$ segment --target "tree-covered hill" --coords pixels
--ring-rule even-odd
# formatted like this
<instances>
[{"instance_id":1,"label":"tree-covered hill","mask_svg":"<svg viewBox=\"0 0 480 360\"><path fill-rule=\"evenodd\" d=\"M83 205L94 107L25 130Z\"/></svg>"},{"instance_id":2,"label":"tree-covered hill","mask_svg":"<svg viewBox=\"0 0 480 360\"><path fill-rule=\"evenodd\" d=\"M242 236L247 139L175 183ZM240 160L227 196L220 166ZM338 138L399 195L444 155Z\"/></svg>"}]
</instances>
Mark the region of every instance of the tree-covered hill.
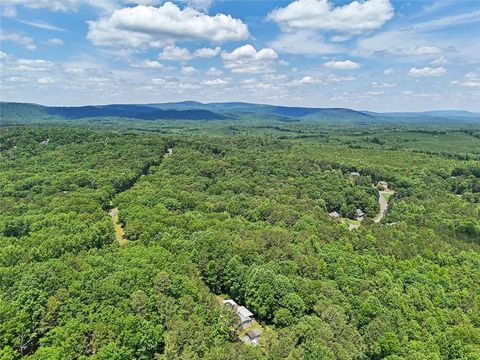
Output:
<instances>
[{"instance_id":1,"label":"tree-covered hill","mask_svg":"<svg viewBox=\"0 0 480 360\"><path fill-rule=\"evenodd\" d=\"M0 359L315 359L477 359L480 352L480 163L472 158L389 148L384 145L366 146L298 137L321 130L294 124L283 127L297 132L279 131L280 136L258 132L255 124L243 122L245 133L227 135L222 125L206 124L191 135L189 126L171 136L123 131L88 130L79 128L18 126L3 127L0 136ZM228 296L252 311L262 330L259 347L241 343L237 317L218 301ZM396 193L389 198L388 213L379 225L371 220L379 212L377 181L385 180ZM118 207L120 222L125 231L126 245L117 243L108 210ZM367 214L358 229L348 230L359 208ZM333 220L327 213L337 211L341 219ZM348 132L338 130L335 136L347 136Z\"/></svg>"}]
</instances>

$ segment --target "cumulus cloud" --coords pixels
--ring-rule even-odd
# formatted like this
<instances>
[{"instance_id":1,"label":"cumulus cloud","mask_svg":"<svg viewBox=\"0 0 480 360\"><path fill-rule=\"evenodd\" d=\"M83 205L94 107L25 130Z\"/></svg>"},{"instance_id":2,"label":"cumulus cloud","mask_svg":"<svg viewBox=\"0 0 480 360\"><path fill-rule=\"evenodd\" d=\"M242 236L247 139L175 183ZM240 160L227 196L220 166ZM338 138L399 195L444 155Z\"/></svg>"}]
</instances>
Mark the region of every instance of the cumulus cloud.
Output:
<instances>
[{"instance_id":1,"label":"cumulus cloud","mask_svg":"<svg viewBox=\"0 0 480 360\"><path fill-rule=\"evenodd\" d=\"M31 50L35 50L36 46L32 38L17 32L8 32L1 30L0 31L0 41L6 41L13 42L25 47L26 49Z\"/></svg>"},{"instance_id":2,"label":"cumulus cloud","mask_svg":"<svg viewBox=\"0 0 480 360\"><path fill-rule=\"evenodd\" d=\"M9 69L13 70L24 71L45 71L51 69L55 65L51 62L43 59L18 59L12 64L13 66Z\"/></svg>"},{"instance_id":3,"label":"cumulus cloud","mask_svg":"<svg viewBox=\"0 0 480 360\"><path fill-rule=\"evenodd\" d=\"M297 54L312 55L326 54L340 52L340 48L338 46L329 44L325 42L323 37L310 30L300 30L294 32L281 34L277 39L268 44L270 47L280 52L285 53Z\"/></svg>"},{"instance_id":4,"label":"cumulus cloud","mask_svg":"<svg viewBox=\"0 0 480 360\"><path fill-rule=\"evenodd\" d=\"M206 75L210 76L214 76L217 77L223 74L224 73L220 70L214 67L210 67L207 72Z\"/></svg>"},{"instance_id":5,"label":"cumulus cloud","mask_svg":"<svg viewBox=\"0 0 480 360\"><path fill-rule=\"evenodd\" d=\"M376 29L380 27L394 16L394 10L389 0L379 0L353 1L347 4L335 7L332 3L327 0L296 0L285 7L276 9L268 15L268 19L278 23L285 28L298 29L329 30L348 33L359 33L364 31Z\"/></svg>"},{"instance_id":6,"label":"cumulus cloud","mask_svg":"<svg viewBox=\"0 0 480 360\"><path fill-rule=\"evenodd\" d=\"M437 67L433 68L429 67L419 68L414 67L409 70L408 75L414 77L433 77L444 76L447 72L445 68L443 67Z\"/></svg>"},{"instance_id":7,"label":"cumulus cloud","mask_svg":"<svg viewBox=\"0 0 480 360\"><path fill-rule=\"evenodd\" d=\"M195 50L192 54L187 48L183 48L172 45L167 45L159 55L159 59L165 60L176 61L186 61L190 60L194 58L210 58L215 56L219 54L221 50L220 47L212 48L202 48Z\"/></svg>"},{"instance_id":8,"label":"cumulus cloud","mask_svg":"<svg viewBox=\"0 0 480 360\"><path fill-rule=\"evenodd\" d=\"M195 57L206 58L210 58L216 56L221 53L221 48L219 47L215 47L217 48L202 48L195 50L193 54Z\"/></svg>"},{"instance_id":9,"label":"cumulus cloud","mask_svg":"<svg viewBox=\"0 0 480 360\"><path fill-rule=\"evenodd\" d=\"M0 51L0 60L4 60L7 59L8 55L4 52Z\"/></svg>"},{"instance_id":10,"label":"cumulus cloud","mask_svg":"<svg viewBox=\"0 0 480 360\"><path fill-rule=\"evenodd\" d=\"M269 48L264 48L258 51L250 44L247 44L237 48L231 52L223 52L222 56L225 68L226 68L235 73L263 73L272 71L273 60L275 60L278 56L274 50Z\"/></svg>"},{"instance_id":11,"label":"cumulus cloud","mask_svg":"<svg viewBox=\"0 0 480 360\"><path fill-rule=\"evenodd\" d=\"M476 73L472 72L468 72L470 73L465 74L465 77L466 81L462 82L458 82L461 86L475 88L480 87L480 75Z\"/></svg>"},{"instance_id":12,"label":"cumulus cloud","mask_svg":"<svg viewBox=\"0 0 480 360\"><path fill-rule=\"evenodd\" d=\"M462 86L469 87L480 87L480 81L468 81L461 83Z\"/></svg>"},{"instance_id":13,"label":"cumulus cloud","mask_svg":"<svg viewBox=\"0 0 480 360\"><path fill-rule=\"evenodd\" d=\"M198 72L197 71L194 67L189 66L185 66L181 68L181 73L185 75L192 75Z\"/></svg>"},{"instance_id":14,"label":"cumulus cloud","mask_svg":"<svg viewBox=\"0 0 480 360\"><path fill-rule=\"evenodd\" d=\"M192 59L193 57L189 50L185 48L181 48L174 45L167 45L159 55L159 59L163 60L178 61L186 61Z\"/></svg>"},{"instance_id":15,"label":"cumulus cloud","mask_svg":"<svg viewBox=\"0 0 480 360\"><path fill-rule=\"evenodd\" d=\"M386 75L390 75L394 73L394 69L392 68L388 68L384 70L383 74Z\"/></svg>"},{"instance_id":16,"label":"cumulus cloud","mask_svg":"<svg viewBox=\"0 0 480 360\"><path fill-rule=\"evenodd\" d=\"M139 62L134 62L130 64L131 67L138 68L157 69L164 67L162 66L164 65L155 60L152 60L146 59Z\"/></svg>"},{"instance_id":17,"label":"cumulus cloud","mask_svg":"<svg viewBox=\"0 0 480 360\"><path fill-rule=\"evenodd\" d=\"M228 84L229 83L228 80L223 80L225 79L216 78L218 79L210 80L205 80L202 82L204 85L211 86L223 86Z\"/></svg>"},{"instance_id":18,"label":"cumulus cloud","mask_svg":"<svg viewBox=\"0 0 480 360\"><path fill-rule=\"evenodd\" d=\"M56 82L56 80L50 77L41 77L43 78L38 78L37 81L39 84L51 84L55 82Z\"/></svg>"},{"instance_id":19,"label":"cumulus cloud","mask_svg":"<svg viewBox=\"0 0 480 360\"><path fill-rule=\"evenodd\" d=\"M332 61L325 62L324 66L325 66L332 69L343 70L354 70L360 68L361 66L360 64L350 60L340 61Z\"/></svg>"},{"instance_id":20,"label":"cumulus cloud","mask_svg":"<svg viewBox=\"0 0 480 360\"><path fill-rule=\"evenodd\" d=\"M322 81L315 79L311 76L308 75L296 81L297 84L303 85L307 85L316 84Z\"/></svg>"},{"instance_id":21,"label":"cumulus cloud","mask_svg":"<svg viewBox=\"0 0 480 360\"><path fill-rule=\"evenodd\" d=\"M134 7L115 10L111 16L88 22L89 26L87 37L93 44L100 46L139 47L159 47L178 40L202 40L220 42L231 40L239 40L247 38L249 34L247 26L241 20L233 18L229 15L219 14L211 16L189 7L181 9L175 4L168 2L159 7L139 5Z\"/></svg>"},{"instance_id":22,"label":"cumulus cloud","mask_svg":"<svg viewBox=\"0 0 480 360\"><path fill-rule=\"evenodd\" d=\"M153 78L152 81L153 84L159 85L163 85L167 83L168 82L164 79L160 78Z\"/></svg>"}]
</instances>

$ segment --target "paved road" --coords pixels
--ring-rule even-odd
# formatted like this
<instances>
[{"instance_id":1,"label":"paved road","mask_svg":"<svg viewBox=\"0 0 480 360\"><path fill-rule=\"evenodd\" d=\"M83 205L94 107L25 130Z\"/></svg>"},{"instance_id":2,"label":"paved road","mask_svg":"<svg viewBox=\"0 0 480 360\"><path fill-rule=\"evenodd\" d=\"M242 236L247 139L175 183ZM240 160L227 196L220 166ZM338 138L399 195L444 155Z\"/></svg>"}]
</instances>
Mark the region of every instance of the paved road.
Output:
<instances>
[{"instance_id":1,"label":"paved road","mask_svg":"<svg viewBox=\"0 0 480 360\"><path fill-rule=\"evenodd\" d=\"M391 195L395 192L391 190L387 191L379 191L379 200L380 210L377 216L375 217L374 222L379 224L385 215L388 209L388 203L385 197L384 198L384 194L389 194Z\"/></svg>"}]
</instances>

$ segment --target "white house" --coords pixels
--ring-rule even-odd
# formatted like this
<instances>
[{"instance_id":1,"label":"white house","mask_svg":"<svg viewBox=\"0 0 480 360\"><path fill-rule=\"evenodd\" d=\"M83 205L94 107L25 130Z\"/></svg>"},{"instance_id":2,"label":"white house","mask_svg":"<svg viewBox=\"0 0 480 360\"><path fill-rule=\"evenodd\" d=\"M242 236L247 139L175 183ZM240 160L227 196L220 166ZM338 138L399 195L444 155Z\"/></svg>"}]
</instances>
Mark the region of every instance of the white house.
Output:
<instances>
[{"instance_id":1,"label":"white house","mask_svg":"<svg viewBox=\"0 0 480 360\"><path fill-rule=\"evenodd\" d=\"M233 308L236 312L238 316L240 321L239 322L243 329L251 325L253 320L253 316L254 314L245 307L243 306L239 306L236 302L231 299L226 299L228 300L223 300L222 303L226 306Z\"/></svg>"}]
</instances>

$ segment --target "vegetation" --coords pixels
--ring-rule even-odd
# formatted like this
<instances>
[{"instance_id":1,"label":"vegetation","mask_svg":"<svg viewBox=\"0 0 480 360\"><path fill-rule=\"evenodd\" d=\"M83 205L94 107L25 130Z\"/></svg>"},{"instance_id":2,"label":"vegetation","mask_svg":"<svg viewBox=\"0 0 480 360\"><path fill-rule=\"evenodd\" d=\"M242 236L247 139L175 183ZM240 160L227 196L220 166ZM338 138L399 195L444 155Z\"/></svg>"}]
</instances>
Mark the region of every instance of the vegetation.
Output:
<instances>
[{"instance_id":1,"label":"vegetation","mask_svg":"<svg viewBox=\"0 0 480 360\"><path fill-rule=\"evenodd\" d=\"M0 359L324 359L480 359L480 163L478 159L478 130L415 125L398 128L344 124L335 125L249 115L228 121L136 121L111 118L75 121L58 119L0 128ZM218 302L218 295L231 298L250 309L263 330L258 347L240 343L236 316ZM377 181L387 181L396 192L388 198L389 212L379 225L372 222L379 210ZM107 212L117 207L126 242L120 245L115 236L115 227ZM358 229L348 229L359 207L367 214ZM336 210L346 221L333 221L327 214ZM172 156L163 157L168 148L173 148Z\"/></svg>"}]
</instances>

